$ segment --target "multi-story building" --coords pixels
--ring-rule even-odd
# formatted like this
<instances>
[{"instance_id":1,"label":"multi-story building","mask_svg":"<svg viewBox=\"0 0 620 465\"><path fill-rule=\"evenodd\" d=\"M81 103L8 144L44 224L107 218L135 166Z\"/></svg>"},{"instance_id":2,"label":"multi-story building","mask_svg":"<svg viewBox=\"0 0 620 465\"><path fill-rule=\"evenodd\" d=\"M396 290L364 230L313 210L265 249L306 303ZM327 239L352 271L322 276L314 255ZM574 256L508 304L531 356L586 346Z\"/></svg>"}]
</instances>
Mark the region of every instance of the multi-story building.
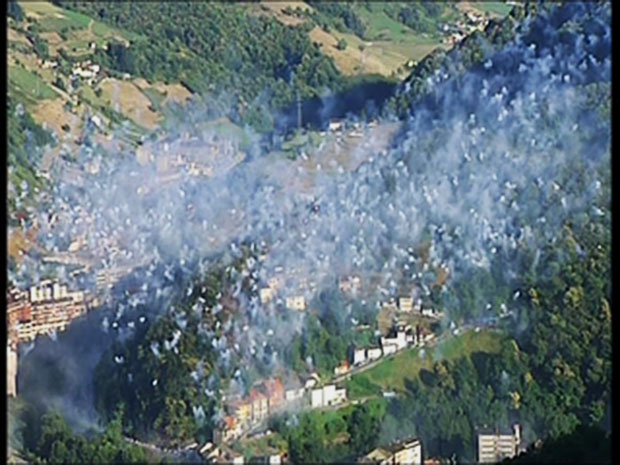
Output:
<instances>
[{"instance_id":1,"label":"multi-story building","mask_svg":"<svg viewBox=\"0 0 620 465\"><path fill-rule=\"evenodd\" d=\"M284 386L282 382L278 377L273 379L269 379L264 382L264 385L268 401L268 406L270 414L271 413L282 407L285 401L285 391Z\"/></svg>"},{"instance_id":2,"label":"multi-story building","mask_svg":"<svg viewBox=\"0 0 620 465\"><path fill-rule=\"evenodd\" d=\"M268 416L269 410L269 405L267 396L257 388L253 388L250 392L249 399L251 407L251 421L255 423L259 422L263 420Z\"/></svg>"},{"instance_id":3,"label":"multi-story building","mask_svg":"<svg viewBox=\"0 0 620 465\"><path fill-rule=\"evenodd\" d=\"M506 458L513 458L517 453L521 440L520 425L516 424L513 427L513 433L509 434L497 432L488 434L478 434L478 461L481 463L496 463L501 461Z\"/></svg>"},{"instance_id":4,"label":"multi-story building","mask_svg":"<svg viewBox=\"0 0 620 465\"><path fill-rule=\"evenodd\" d=\"M306 306L305 298L302 296L294 296L296 297L292 297L286 298L286 307L296 310L301 311L305 310Z\"/></svg>"},{"instance_id":5,"label":"multi-story building","mask_svg":"<svg viewBox=\"0 0 620 465\"><path fill-rule=\"evenodd\" d=\"M346 402L346 388L337 389L335 385L327 385L321 388L311 390L311 408L318 408L340 404Z\"/></svg>"},{"instance_id":6,"label":"multi-story building","mask_svg":"<svg viewBox=\"0 0 620 465\"><path fill-rule=\"evenodd\" d=\"M19 342L34 340L38 334L49 334L55 331L63 331L73 319L85 313L87 309L87 303L84 293L80 291L68 292L66 286L46 280L24 291L14 288L9 289L7 293L7 329L9 358L7 391L11 395L17 395L15 379L17 372L17 346Z\"/></svg>"},{"instance_id":7,"label":"multi-story building","mask_svg":"<svg viewBox=\"0 0 620 465\"><path fill-rule=\"evenodd\" d=\"M403 297L399 298L399 304L398 304L400 311L405 312L411 312L413 308L413 299L411 298L410 298Z\"/></svg>"},{"instance_id":8,"label":"multi-story building","mask_svg":"<svg viewBox=\"0 0 620 465\"><path fill-rule=\"evenodd\" d=\"M17 353L14 347L7 345L7 395L15 397L17 394Z\"/></svg>"},{"instance_id":9,"label":"multi-story building","mask_svg":"<svg viewBox=\"0 0 620 465\"><path fill-rule=\"evenodd\" d=\"M218 444L224 443L235 439L239 437L242 433L241 426L234 417L229 415L225 417L218 425L214 430L213 434L214 436L214 441Z\"/></svg>"},{"instance_id":10,"label":"multi-story building","mask_svg":"<svg viewBox=\"0 0 620 465\"><path fill-rule=\"evenodd\" d=\"M422 445L420 440L415 438L409 438L391 444L387 446L375 449L368 454L360 458L359 462L364 463L368 463L380 465L422 465L423 461L422 452Z\"/></svg>"}]
</instances>

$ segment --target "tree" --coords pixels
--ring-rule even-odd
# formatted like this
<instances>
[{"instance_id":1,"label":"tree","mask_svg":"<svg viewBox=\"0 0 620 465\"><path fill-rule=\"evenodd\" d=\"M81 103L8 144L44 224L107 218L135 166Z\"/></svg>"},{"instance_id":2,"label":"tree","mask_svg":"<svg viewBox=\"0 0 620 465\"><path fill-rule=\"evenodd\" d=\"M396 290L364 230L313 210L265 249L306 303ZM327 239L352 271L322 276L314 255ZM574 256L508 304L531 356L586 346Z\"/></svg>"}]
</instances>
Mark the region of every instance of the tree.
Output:
<instances>
[{"instance_id":1,"label":"tree","mask_svg":"<svg viewBox=\"0 0 620 465\"><path fill-rule=\"evenodd\" d=\"M344 51L346 49L347 45L346 39L342 38L338 41L337 46L338 50Z\"/></svg>"},{"instance_id":2,"label":"tree","mask_svg":"<svg viewBox=\"0 0 620 465\"><path fill-rule=\"evenodd\" d=\"M376 446L378 440L380 429L380 418L376 417L367 404L362 404L355 407L348 421L349 443L351 447L352 451L360 455Z\"/></svg>"},{"instance_id":3,"label":"tree","mask_svg":"<svg viewBox=\"0 0 620 465\"><path fill-rule=\"evenodd\" d=\"M47 42L39 36L35 34L33 42L34 50L37 55L40 59L45 60L49 58L49 52Z\"/></svg>"},{"instance_id":4,"label":"tree","mask_svg":"<svg viewBox=\"0 0 620 465\"><path fill-rule=\"evenodd\" d=\"M20 22L23 20L24 16L23 10L16 0L9 0L8 5L7 12L8 16L14 19L15 21Z\"/></svg>"},{"instance_id":5,"label":"tree","mask_svg":"<svg viewBox=\"0 0 620 465\"><path fill-rule=\"evenodd\" d=\"M54 82L54 85L60 89L64 91L66 91L66 88L64 82L60 76L58 76Z\"/></svg>"}]
</instances>

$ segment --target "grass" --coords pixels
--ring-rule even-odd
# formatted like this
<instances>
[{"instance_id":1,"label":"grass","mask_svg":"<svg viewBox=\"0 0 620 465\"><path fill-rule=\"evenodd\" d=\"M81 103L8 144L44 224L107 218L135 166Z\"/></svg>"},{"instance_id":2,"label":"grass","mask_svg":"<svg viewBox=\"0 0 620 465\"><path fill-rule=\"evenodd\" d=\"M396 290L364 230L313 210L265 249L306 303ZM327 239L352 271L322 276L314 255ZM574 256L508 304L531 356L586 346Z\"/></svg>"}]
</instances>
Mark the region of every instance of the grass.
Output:
<instances>
[{"instance_id":1,"label":"grass","mask_svg":"<svg viewBox=\"0 0 620 465\"><path fill-rule=\"evenodd\" d=\"M451 338L437 346L425 350L424 359L420 355L421 348L412 348L384 361L372 369L354 376L347 383L347 388L349 392L349 397L353 399L368 396L378 395L381 391L392 390L399 392L405 391L405 380L417 378L421 369L431 370L434 361L445 359L456 360L465 356L469 357L473 352L480 352L495 353L499 352L503 336L495 332L483 331L477 333L469 331L460 336Z\"/></svg>"},{"instance_id":2,"label":"grass","mask_svg":"<svg viewBox=\"0 0 620 465\"><path fill-rule=\"evenodd\" d=\"M88 53L90 42L96 42L99 47L110 38L119 38L131 41L141 36L134 33L117 29L95 20L84 14L58 7L48 2L20 2L25 13L35 19L40 26L41 32L64 32L66 39L59 44L50 44L50 51L52 55L56 53L58 48L62 47L72 55Z\"/></svg>"},{"instance_id":3,"label":"grass","mask_svg":"<svg viewBox=\"0 0 620 465\"><path fill-rule=\"evenodd\" d=\"M160 111L166 96L162 93L153 87L150 87L142 89L142 93L147 96L154 108Z\"/></svg>"},{"instance_id":4,"label":"grass","mask_svg":"<svg viewBox=\"0 0 620 465\"><path fill-rule=\"evenodd\" d=\"M33 73L18 66L10 66L8 74L9 76L9 90L15 92L17 98L22 97L29 103L33 103L33 101L56 98L58 94L40 78Z\"/></svg>"},{"instance_id":5,"label":"grass","mask_svg":"<svg viewBox=\"0 0 620 465\"><path fill-rule=\"evenodd\" d=\"M495 15L503 17L509 14L512 8L512 6L502 2L494 2L490 1L488 2L471 2L471 5L475 8L491 15Z\"/></svg>"},{"instance_id":6,"label":"grass","mask_svg":"<svg viewBox=\"0 0 620 465\"><path fill-rule=\"evenodd\" d=\"M82 14L62 9L48 2L19 2L25 13L34 16L40 24L42 31L53 31L57 32L63 28L66 28L71 30L87 28L92 18Z\"/></svg>"},{"instance_id":7,"label":"grass","mask_svg":"<svg viewBox=\"0 0 620 465\"><path fill-rule=\"evenodd\" d=\"M287 442L282 436L277 433L275 433L256 439L248 439L235 443L232 448L236 451L243 454L246 459L280 453L287 450Z\"/></svg>"}]
</instances>

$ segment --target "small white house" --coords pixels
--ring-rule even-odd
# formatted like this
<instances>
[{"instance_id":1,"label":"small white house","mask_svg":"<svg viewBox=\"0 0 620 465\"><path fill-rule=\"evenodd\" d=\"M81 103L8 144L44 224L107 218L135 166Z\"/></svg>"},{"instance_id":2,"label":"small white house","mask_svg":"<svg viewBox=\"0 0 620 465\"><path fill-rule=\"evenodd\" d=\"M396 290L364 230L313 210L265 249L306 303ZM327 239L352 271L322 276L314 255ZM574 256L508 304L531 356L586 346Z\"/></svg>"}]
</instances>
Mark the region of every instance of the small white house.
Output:
<instances>
[{"instance_id":1,"label":"small white house","mask_svg":"<svg viewBox=\"0 0 620 465\"><path fill-rule=\"evenodd\" d=\"M383 354L386 355L392 354L396 352L397 352L397 346L394 344L386 344L382 346L383 350Z\"/></svg>"},{"instance_id":2,"label":"small white house","mask_svg":"<svg viewBox=\"0 0 620 465\"><path fill-rule=\"evenodd\" d=\"M383 353L381 348L380 347L376 347L374 348L368 348L367 351L367 355L368 359L373 360L380 359Z\"/></svg>"},{"instance_id":3,"label":"small white house","mask_svg":"<svg viewBox=\"0 0 620 465\"><path fill-rule=\"evenodd\" d=\"M364 348L356 348L355 350L354 348L353 359L353 364L356 365L360 365L366 362L366 349Z\"/></svg>"}]
</instances>

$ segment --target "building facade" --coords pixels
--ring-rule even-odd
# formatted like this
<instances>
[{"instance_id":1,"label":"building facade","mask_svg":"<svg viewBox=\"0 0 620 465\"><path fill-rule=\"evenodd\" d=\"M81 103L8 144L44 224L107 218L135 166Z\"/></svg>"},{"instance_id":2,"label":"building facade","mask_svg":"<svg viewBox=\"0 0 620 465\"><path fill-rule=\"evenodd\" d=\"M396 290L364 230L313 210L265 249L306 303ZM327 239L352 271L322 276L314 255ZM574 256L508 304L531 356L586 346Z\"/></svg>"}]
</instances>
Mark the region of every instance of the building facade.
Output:
<instances>
[{"instance_id":1,"label":"building facade","mask_svg":"<svg viewBox=\"0 0 620 465\"><path fill-rule=\"evenodd\" d=\"M515 423L512 434L500 434L499 432L494 434L478 434L478 461L481 463L496 463L508 458L512 458L517 454L519 446L521 442L520 426Z\"/></svg>"}]
</instances>

